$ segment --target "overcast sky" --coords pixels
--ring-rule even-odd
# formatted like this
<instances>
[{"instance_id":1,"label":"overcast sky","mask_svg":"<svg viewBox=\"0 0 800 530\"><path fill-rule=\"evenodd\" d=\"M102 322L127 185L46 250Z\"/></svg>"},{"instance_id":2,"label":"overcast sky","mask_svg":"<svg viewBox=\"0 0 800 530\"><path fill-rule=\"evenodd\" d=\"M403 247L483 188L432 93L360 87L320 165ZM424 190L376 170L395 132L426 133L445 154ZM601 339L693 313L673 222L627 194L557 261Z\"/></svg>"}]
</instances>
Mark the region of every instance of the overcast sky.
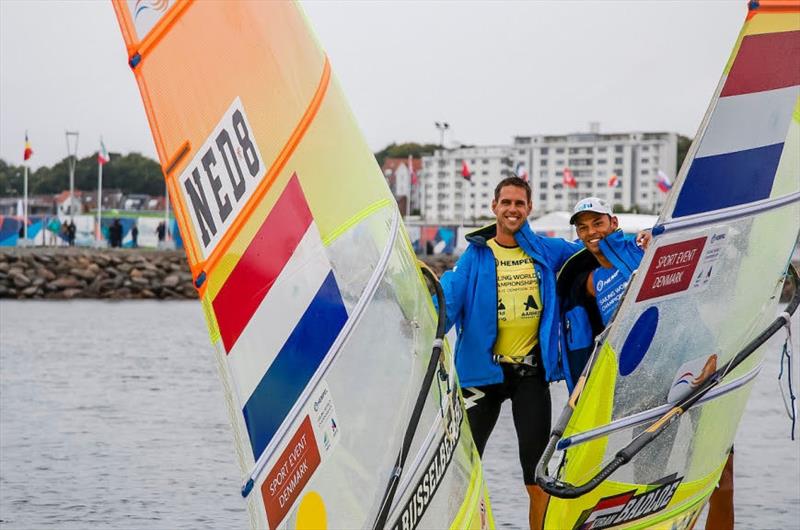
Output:
<instances>
[{"instance_id":1,"label":"overcast sky","mask_svg":"<svg viewBox=\"0 0 800 530\"><path fill-rule=\"evenodd\" d=\"M694 136L746 14L746 1L597 1L533 2L305 2L303 6L330 59L371 148L376 151L391 142L439 142L434 120L448 121L453 129L445 141L475 144L502 144L519 134L553 134L587 130L589 121L599 121L603 132L652 129ZM128 67L123 43L110 1L0 0L0 158L14 164L21 163L26 128L35 152L31 166L50 165L67 155L64 130L80 131L79 157L96 152L101 134L110 152L138 151L155 158L155 152L136 83Z\"/></svg>"}]
</instances>

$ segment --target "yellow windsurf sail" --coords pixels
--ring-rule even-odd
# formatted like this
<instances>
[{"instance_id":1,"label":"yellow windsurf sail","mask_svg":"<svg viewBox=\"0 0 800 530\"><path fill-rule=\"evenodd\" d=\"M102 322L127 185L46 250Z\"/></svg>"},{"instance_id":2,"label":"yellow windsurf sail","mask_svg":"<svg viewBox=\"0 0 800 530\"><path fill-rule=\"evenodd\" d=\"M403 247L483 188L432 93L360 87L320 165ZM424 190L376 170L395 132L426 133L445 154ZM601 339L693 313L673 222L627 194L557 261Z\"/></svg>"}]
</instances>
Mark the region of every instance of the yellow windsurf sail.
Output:
<instances>
[{"instance_id":1,"label":"yellow windsurf sail","mask_svg":"<svg viewBox=\"0 0 800 530\"><path fill-rule=\"evenodd\" d=\"M587 529L618 528L691 528L718 480L763 356L762 342L788 322L788 314L776 318L779 295L800 226L800 1L753 1L741 32L708 111L653 233L654 237L617 313L557 425L537 474L539 483L552 493L544 525L548 528ZM556 448L565 450L562 464L554 477L546 476L544 466Z\"/></svg>"},{"instance_id":2,"label":"yellow windsurf sail","mask_svg":"<svg viewBox=\"0 0 800 530\"><path fill-rule=\"evenodd\" d=\"M128 52L128 60L138 83L213 343L229 409L252 526L258 528L365 528L380 523L391 528L487 528L493 525L480 463L468 429L457 385L437 377L431 386L424 386L437 322L433 307L390 191L351 114L328 61L297 5L290 2L231 1L113 0ZM440 369L451 366L445 357Z\"/></svg>"}]
</instances>

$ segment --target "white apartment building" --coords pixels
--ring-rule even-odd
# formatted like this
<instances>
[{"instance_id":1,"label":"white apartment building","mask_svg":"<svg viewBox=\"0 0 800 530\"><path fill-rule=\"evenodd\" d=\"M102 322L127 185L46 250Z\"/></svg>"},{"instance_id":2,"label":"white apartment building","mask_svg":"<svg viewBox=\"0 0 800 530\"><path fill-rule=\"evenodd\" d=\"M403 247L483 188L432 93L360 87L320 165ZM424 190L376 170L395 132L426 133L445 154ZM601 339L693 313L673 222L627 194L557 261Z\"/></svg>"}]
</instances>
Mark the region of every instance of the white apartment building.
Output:
<instances>
[{"instance_id":1,"label":"white apartment building","mask_svg":"<svg viewBox=\"0 0 800 530\"><path fill-rule=\"evenodd\" d=\"M596 196L605 199L617 209L622 208L629 210L635 206L642 213L658 213L667 195L657 187L658 172L662 171L674 183L677 169L677 134L664 132L638 132L602 134L597 132L560 135L515 136L512 147L514 168L521 162L527 169L532 189L535 217L556 210L570 211L576 202L586 196ZM564 168L569 168L577 182L577 189L563 185ZM613 188L609 187L609 180L614 173L620 182Z\"/></svg>"},{"instance_id":2,"label":"white apartment building","mask_svg":"<svg viewBox=\"0 0 800 530\"><path fill-rule=\"evenodd\" d=\"M514 164L512 156L515 151L511 146L482 146L438 150L432 155L422 157L422 167L421 182L423 183L421 213L424 223L443 223L476 224L479 220L493 217L491 205L496 184L503 178L510 175ZM465 161L471 173L470 181L462 177L462 168Z\"/></svg>"}]
</instances>

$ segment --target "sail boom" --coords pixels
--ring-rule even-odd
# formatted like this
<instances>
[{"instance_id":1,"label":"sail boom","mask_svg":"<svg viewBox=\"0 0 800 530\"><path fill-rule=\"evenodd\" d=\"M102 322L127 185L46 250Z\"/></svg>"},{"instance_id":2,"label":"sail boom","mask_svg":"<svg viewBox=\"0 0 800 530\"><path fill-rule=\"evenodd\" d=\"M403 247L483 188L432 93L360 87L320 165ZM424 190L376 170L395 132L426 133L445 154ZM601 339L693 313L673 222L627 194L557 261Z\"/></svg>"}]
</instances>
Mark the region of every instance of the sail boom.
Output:
<instances>
[{"instance_id":1,"label":"sail boom","mask_svg":"<svg viewBox=\"0 0 800 530\"><path fill-rule=\"evenodd\" d=\"M672 408L672 404L666 404L661 406L652 408L633 415L618 419L602 426L561 439L556 446L557 450L563 450L601 437L628 428L643 424L660 417ZM758 366L744 375L726 384L715 388L699 400L698 404L703 404L723 396L743 386L755 378L761 370L761 365Z\"/></svg>"}]
</instances>

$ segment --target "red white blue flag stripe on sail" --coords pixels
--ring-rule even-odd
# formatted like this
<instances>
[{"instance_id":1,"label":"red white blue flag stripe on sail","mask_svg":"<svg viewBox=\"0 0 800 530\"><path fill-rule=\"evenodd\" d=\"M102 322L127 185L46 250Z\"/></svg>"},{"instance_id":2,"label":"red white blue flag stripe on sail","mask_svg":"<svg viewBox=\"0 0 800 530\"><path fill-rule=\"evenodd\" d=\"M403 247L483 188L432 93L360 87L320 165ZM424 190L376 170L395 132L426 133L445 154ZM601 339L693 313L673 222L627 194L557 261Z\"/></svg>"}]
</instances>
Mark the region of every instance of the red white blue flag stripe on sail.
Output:
<instances>
[{"instance_id":1,"label":"red white blue flag stripe on sail","mask_svg":"<svg viewBox=\"0 0 800 530\"><path fill-rule=\"evenodd\" d=\"M318 231L297 177L293 176L213 302L220 334L243 413L254 457L258 459L315 373L347 320L347 312Z\"/></svg>"},{"instance_id":2,"label":"red white blue flag stripe on sail","mask_svg":"<svg viewBox=\"0 0 800 530\"><path fill-rule=\"evenodd\" d=\"M770 196L794 109L800 95L800 30L745 36L722 88L718 102L681 189L672 216L681 217L753 202Z\"/></svg>"}]
</instances>

